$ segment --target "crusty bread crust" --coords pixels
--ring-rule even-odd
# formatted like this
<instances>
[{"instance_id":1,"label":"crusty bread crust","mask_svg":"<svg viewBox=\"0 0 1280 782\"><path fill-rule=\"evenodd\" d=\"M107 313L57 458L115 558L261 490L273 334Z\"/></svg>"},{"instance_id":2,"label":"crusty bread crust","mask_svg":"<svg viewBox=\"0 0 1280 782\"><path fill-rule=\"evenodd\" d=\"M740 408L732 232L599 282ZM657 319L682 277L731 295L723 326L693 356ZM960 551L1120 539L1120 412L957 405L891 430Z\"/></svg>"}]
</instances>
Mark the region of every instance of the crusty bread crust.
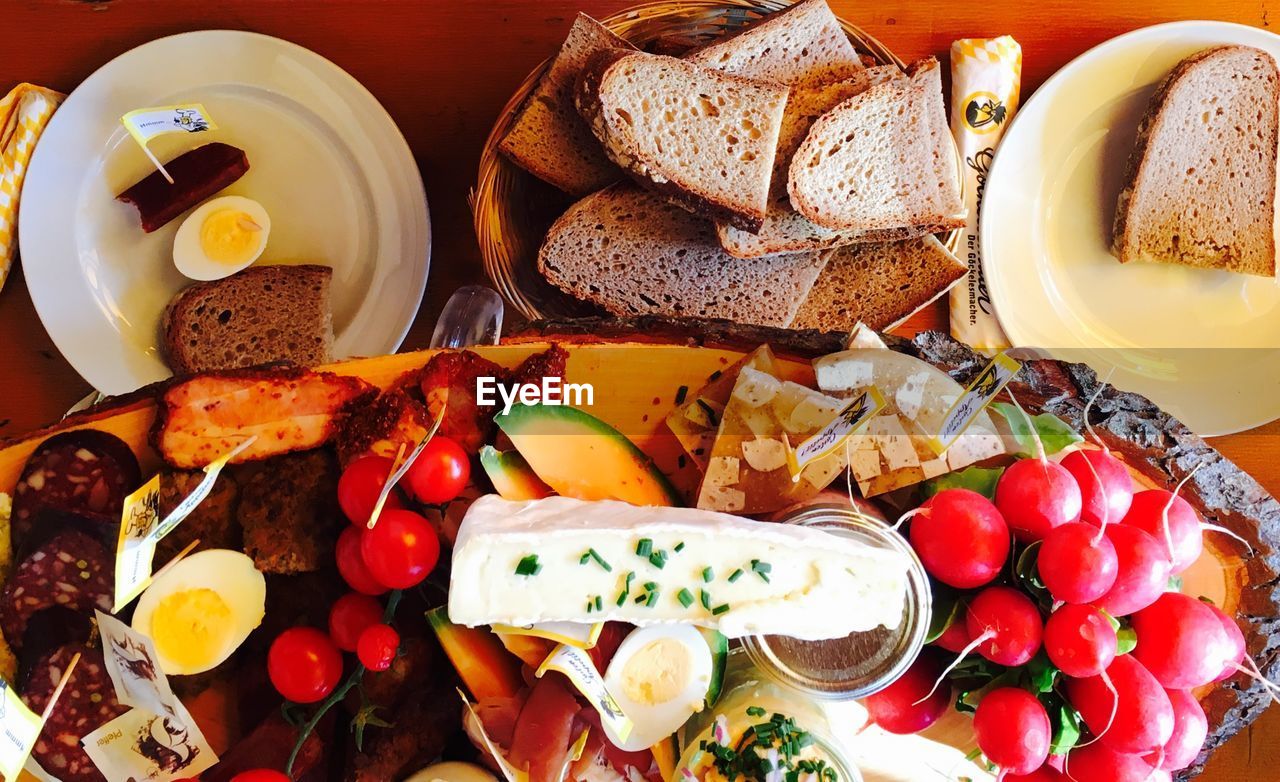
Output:
<instances>
[{"instance_id":1,"label":"crusty bread crust","mask_svg":"<svg viewBox=\"0 0 1280 782\"><path fill-rule=\"evenodd\" d=\"M1138 128L1135 144L1126 164L1123 187L1118 197L1112 232L1112 252L1122 264L1143 259L1138 235L1141 231L1134 218L1134 192L1151 162L1153 138L1161 128L1166 117L1165 105L1171 93L1185 79L1192 77L1198 65L1225 52L1252 48L1239 46L1217 46L1200 51L1179 62L1157 85ZM1266 108L1269 115L1270 134L1268 142L1274 151L1280 143L1280 101L1272 101ZM1267 252L1272 260L1271 274L1275 272L1275 249L1274 230L1263 237L1269 246ZM1271 210L1275 210L1275 185L1273 180L1269 195Z\"/></svg>"},{"instance_id":2,"label":"crusty bread crust","mask_svg":"<svg viewBox=\"0 0 1280 782\"><path fill-rule=\"evenodd\" d=\"M661 194L671 202L689 211L716 221L722 221L749 232L758 232L763 224L766 208L747 212L713 200L709 195L683 185L657 173L659 163L623 147L610 131L609 124L600 95L613 69L626 59L635 56L652 56L625 51L604 51L593 57L579 78L577 90L577 107L611 160L625 171L639 184ZM718 78L756 87L760 83L731 74L716 72ZM768 170L772 169L772 154L777 154L775 144L764 167Z\"/></svg>"}]
</instances>

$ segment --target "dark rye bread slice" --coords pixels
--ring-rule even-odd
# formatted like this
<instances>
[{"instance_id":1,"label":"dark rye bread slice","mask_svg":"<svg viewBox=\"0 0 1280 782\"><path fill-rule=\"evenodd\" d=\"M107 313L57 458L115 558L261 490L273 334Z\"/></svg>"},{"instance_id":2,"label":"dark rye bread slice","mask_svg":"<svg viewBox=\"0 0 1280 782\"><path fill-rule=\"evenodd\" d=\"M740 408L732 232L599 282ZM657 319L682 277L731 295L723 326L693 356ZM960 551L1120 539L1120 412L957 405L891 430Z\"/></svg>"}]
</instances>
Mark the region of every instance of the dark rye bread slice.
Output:
<instances>
[{"instance_id":1,"label":"dark rye bread slice","mask_svg":"<svg viewBox=\"0 0 1280 782\"><path fill-rule=\"evenodd\" d=\"M308 367L332 362L333 338L330 299L331 268L318 265L269 265L252 267L222 280L197 283L179 292L167 307L162 326L162 337L169 366L177 375L236 368L285 361Z\"/></svg>"},{"instance_id":2,"label":"dark rye bread slice","mask_svg":"<svg viewBox=\"0 0 1280 782\"><path fill-rule=\"evenodd\" d=\"M793 157L789 171L788 191L793 207L810 221L829 229L841 231L885 230L920 225L939 225L951 228L962 226L966 207L961 199L958 169L942 96L940 66L933 57L915 63L908 71L909 79L878 84L840 104L817 120Z\"/></svg>"},{"instance_id":3,"label":"dark rye bread slice","mask_svg":"<svg viewBox=\"0 0 1280 782\"><path fill-rule=\"evenodd\" d=\"M860 322L876 330L889 330L947 291L965 275L967 268L932 235L900 242L850 245L830 252L826 265L796 315L791 328L831 331L849 331Z\"/></svg>"},{"instance_id":4,"label":"dark rye bread slice","mask_svg":"<svg viewBox=\"0 0 1280 782\"><path fill-rule=\"evenodd\" d=\"M759 230L767 211L771 174L788 93L787 86L743 78L670 57L637 52L611 51L598 54L584 71L577 89L577 106L610 157L643 185L660 193L687 210L749 230Z\"/></svg>"},{"instance_id":5,"label":"dark rye bread slice","mask_svg":"<svg viewBox=\"0 0 1280 782\"><path fill-rule=\"evenodd\" d=\"M552 226L539 253L539 270L553 284L575 297L590 301L617 315L649 314L720 318L760 325L787 326L825 263L821 254L786 255L745 263L726 254L716 239L714 225L668 203L661 195L625 183L612 186L575 204Z\"/></svg>"},{"instance_id":6,"label":"dark rye bread slice","mask_svg":"<svg viewBox=\"0 0 1280 782\"><path fill-rule=\"evenodd\" d=\"M1137 142L1127 164L1125 186L1118 199L1113 230L1113 252L1121 262L1144 260L1271 276L1277 271L1274 233L1278 135L1280 131L1280 79L1274 59L1264 51L1244 46L1225 46L1204 50L1180 62L1155 90L1138 130Z\"/></svg>"},{"instance_id":7,"label":"dark rye bread slice","mask_svg":"<svg viewBox=\"0 0 1280 782\"><path fill-rule=\"evenodd\" d=\"M563 45L520 110L511 127L499 143L499 150L518 165L539 178L572 195L583 196L622 178L623 174L607 157L574 105L574 89L579 76L589 60L599 52L610 50L634 50L631 45L585 14L579 13Z\"/></svg>"},{"instance_id":8,"label":"dark rye bread slice","mask_svg":"<svg viewBox=\"0 0 1280 782\"><path fill-rule=\"evenodd\" d=\"M684 56L687 60L728 73L790 85L819 84L851 78L864 68L861 59L826 0L804 0L768 16L734 34L715 40Z\"/></svg>"}]
</instances>

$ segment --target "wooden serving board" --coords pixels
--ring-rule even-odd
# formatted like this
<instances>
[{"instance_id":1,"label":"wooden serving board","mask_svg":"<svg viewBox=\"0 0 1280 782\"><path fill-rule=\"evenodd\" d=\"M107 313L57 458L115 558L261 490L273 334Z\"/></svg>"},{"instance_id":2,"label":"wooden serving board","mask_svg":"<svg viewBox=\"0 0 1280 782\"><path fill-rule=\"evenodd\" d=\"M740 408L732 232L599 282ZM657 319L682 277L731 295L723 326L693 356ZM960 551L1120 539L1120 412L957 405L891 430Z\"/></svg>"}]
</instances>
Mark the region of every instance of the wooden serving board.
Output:
<instances>
[{"instance_id":1,"label":"wooden serving board","mask_svg":"<svg viewBox=\"0 0 1280 782\"><path fill-rule=\"evenodd\" d=\"M508 368L555 341L569 351L566 382L593 384L595 397L589 411L627 435L687 492L696 486L697 475L662 422L683 385L690 391L764 341L779 353L779 371L784 378L812 385L811 357L840 349L841 336L656 319L637 320L537 324L501 345L473 349ZM1112 450L1124 458L1144 485L1170 487L1199 461L1207 461L1183 493L1202 513L1252 542L1252 555L1230 540L1209 537L1205 557L1186 574L1186 591L1212 598L1230 612L1244 614L1251 654L1272 678L1280 633L1272 590L1278 575L1275 543L1280 534L1280 506L1246 475L1145 399L1108 389L1095 407L1094 425ZM859 733L866 715L855 703L833 708L833 730L851 739L854 755L869 780L920 780L940 775L986 777L962 758L974 746L968 718L953 712L920 737L893 737L875 729ZM46 437L71 428L94 428L116 434L134 449L146 474L161 466L148 438L155 415L156 386L113 400L21 438L0 442L0 491L11 492L30 453ZM1014 387L1020 402L1036 411L1051 411L1078 428L1084 401L1098 382L1088 368L1049 361L1029 362ZM1201 697L1211 721L1210 747L1216 747L1257 717L1266 701L1259 688L1240 678ZM920 356L966 383L985 360L941 334L925 333L912 342L893 340L891 348ZM322 369L386 387L427 362L436 350L340 362Z\"/></svg>"}]
</instances>

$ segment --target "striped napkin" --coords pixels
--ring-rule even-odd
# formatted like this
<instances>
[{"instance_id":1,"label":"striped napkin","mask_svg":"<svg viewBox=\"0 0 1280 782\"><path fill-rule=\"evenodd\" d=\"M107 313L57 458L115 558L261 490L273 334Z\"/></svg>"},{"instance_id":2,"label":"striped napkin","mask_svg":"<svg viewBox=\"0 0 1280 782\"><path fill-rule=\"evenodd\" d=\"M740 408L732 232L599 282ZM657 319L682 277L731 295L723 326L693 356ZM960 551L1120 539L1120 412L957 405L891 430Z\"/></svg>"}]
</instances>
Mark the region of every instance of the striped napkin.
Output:
<instances>
[{"instance_id":1,"label":"striped napkin","mask_svg":"<svg viewBox=\"0 0 1280 782\"><path fill-rule=\"evenodd\" d=\"M36 142L54 112L65 96L59 93L23 82L13 88L0 102L0 290L6 280L17 250L17 224L19 200L26 169Z\"/></svg>"}]
</instances>

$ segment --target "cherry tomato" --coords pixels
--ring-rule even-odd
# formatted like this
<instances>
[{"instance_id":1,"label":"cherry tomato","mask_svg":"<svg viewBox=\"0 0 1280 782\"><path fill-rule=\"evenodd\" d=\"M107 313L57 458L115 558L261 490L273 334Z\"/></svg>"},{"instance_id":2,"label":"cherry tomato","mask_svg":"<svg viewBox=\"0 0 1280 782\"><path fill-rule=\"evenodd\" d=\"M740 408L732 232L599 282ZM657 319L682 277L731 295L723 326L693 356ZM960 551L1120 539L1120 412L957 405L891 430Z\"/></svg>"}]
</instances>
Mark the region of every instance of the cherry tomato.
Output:
<instances>
[{"instance_id":1,"label":"cherry tomato","mask_svg":"<svg viewBox=\"0 0 1280 782\"><path fill-rule=\"evenodd\" d=\"M400 642L400 637L396 630L389 625L378 623L367 627L360 635L357 648L357 655L361 663L368 669L372 671L384 671L388 669L395 658Z\"/></svg>"},{"instance_id":2,"label":"cherry tomato","mask_svg":"<svg viewBox=\"0 0 1280 782\"><path fill-rule=\"evenodd\" d=\"M402 483L411 496L425 504L441 504L455 500L468 483L470 475L470 461L465 451L452 439L442 436L435 436L415 460L403 478Z\"/></svg>"},{"instance_id":3,"label":"cherry tomato","mask_svg":"<svg viewBox=\"0 0 1280 782\"><path fill-rule=\"evenodd\" d=\"M338 501L343 512L352 523L362 526L366 524L380 494L392 471L393 461L385 457L374 455L366 455L357 459L346 467L339 478L337 489ZM387 498L384 509L404 507L403 502L394 490Z\"/></svg>"},{"instance_id":4,"label":"cherry tomato","mask_svg":"<svg viewBox=\"0 0 1280 782\"><path fill-rule=\"evenodd\" d=\"M410 511L393 510L384 512L373 529L363 531L360 540L360 552L369 572L377 582L394 589L406 589L415 586L427 577L435 566L439 555L439 543L436 533L423 517Z\"/></svg>"},{"instance_id":5,"label":"cherry tomato","mask_svg":"<svg viewBox=\"0 0 1280 782\"><path fill-rule=\"evenodd\" d=\"M355 652L361 634L365 629L382 621L383 607L377 600L366 594L354 592L344 595L335 601L330 611L328 621L329 635L339 649L349 652Z\"/></svg>"},{"instance_id":6,"label":"cherry tomato","mask_svg":"<svg viewBox=\"0 0 1280 782\"><path fill-rule=\"evenodd\" d=\"M256 769L239 773L231 778L231 782L292 782L289 776L279 771L268 769Z\"/></svg>"},{"instance_id":7,"label":"cherry tomato","mask_svg":"<svg viewBox=\"0 0 1280 782\"><path fill-rule=\"evenodd\" d=\"M375 578L365 563L362 553L361 541L366 532L363 528L350 526L340 533L335 550L335 555L339 572L348 585L357 592L367 595L378 595L387 591L388 587Z\"/></svg>"},{"instance_id":8,"label":"cherry tomato","mask_svg":"<svg viewBox=\"0 0 1280 782\"><path fill-rule=\"evenodd\" d=\"M295 627L284 631L273 641L268 654L268 673L273 686L288 700L299 703L311 703L319 701L331 693L341 677L343 664L340 652L325 633L310 627Z\"/></svg>"}]
</instances>

